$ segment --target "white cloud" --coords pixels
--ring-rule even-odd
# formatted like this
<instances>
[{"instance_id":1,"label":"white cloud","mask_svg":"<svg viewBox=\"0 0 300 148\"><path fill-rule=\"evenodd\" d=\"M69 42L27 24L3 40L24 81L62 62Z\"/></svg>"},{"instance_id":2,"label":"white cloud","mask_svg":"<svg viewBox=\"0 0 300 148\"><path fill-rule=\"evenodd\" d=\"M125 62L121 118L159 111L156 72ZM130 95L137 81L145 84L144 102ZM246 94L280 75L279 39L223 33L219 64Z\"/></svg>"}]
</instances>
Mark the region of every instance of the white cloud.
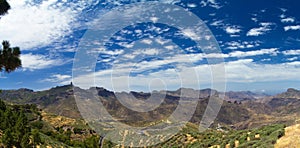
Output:
<instances>
[{"instance_id":1,"label":"white cloud","mask_svg":"<svg viewBox=\"0 0 300 148\"><path fill-rule=\"evenodd\" d=\"M115 69L111 70L98 71L93 74L88 74L77 77L73 79L75 85L85 88L88 88L92 85L87 82L91 82L92 79L95 75L95 82L97 86L102 86L108 89L116 91L124 91L137 90L131 87L139 87L138 90L149 91L149 89L157 89L163 87L159 84L151 84L151 88L149 88L151 81L157 79L161 80L166 87L162 88L171 89L177 89L181 87L187 87L194 88L199 85L196 83L197 79L195 75L195 71L194 67L178 66L172 65L176 67L173 68L156 71L146 74L140 74L136 76L129 76L129 72L136 71L138 70L134 69L126 68L120 69L119 67ZM134 65L140 68L139 70L152 68L157 67L160 65L168 63L167 61L157 61L153 62L144 62L139 65ZM210 70L208 66L202 74L204 73L210 76ZM208 80L204 79L202 80Z\"/></svg>"},{"instance_id":2,"label":"white cloud","mask_svg":"<svg viewBox=\"0 0 300 148\"><path fill-rule=\"evenodd\" d=\"M230 82L274 82L278 81L289 80L293 81L297 79L297 75L300 71L299 67L300 63L290 62L292 63L271 64L258 64L254 62L250 59L251 60L240 60L226 63L227 79Z\"/></svg>"},{"instance_id":3,"label":"white cloud","mask_svg":"<svg viewBox=\"0 0 300 148\"><path fill-rule=\"evenodd\" d=\"M171 50L175 49L177 47L170 45L169 46L165 46L166 49Z\"/></svg>"},{"instance_id":4,"label":"white cloud","mask_svg":"<svg viewBox=\"0 0 300 148\"><path fill-rule=\"evenodd\" d=\"M289 18L285 18L281 19L281 22L284 23L291 23L295 22L295 19L290 17Z\"/></svg>"},{"instance_id":5,"label":"white cloud","mask_svg":"<svg viewBox=\"0 0 300 148\"><path fill-rule=\"evenodd\" d=\"M197 7L197 4L193 3L189 3L188 2L187 7L193 8Z\"/></svg>"},{"instance_id":6,"label":"white cloud","mask_svg":"<svg viewBox=\"0 0 300 148\"><path fill-rule=\"evenodd\" d=\"M49 68L56 66L59 66L64 64L68 62L69 62L69 60L57 59L52 59L44 55L34 55L30 53L31 54L21 54L21 56L20 58L22 62L22 68L25 70L30 70L30 71L42 69Z\"/></svg>"},{"instance_id":7,"label":"white cloud","mask_svg":"<svg viewBox=\"0 0 300 148\"><path fill-rule=\"evenodd\" d=\"M192 88L199 89L199 83L202 86L207 85L209 86L212 82L213 78L226 76L226 81L230 83L235 82L239 83L260 82L271 82L286 81L288 80L293 81L299 78L300 68L299 70L300 62L292 62L276 64L259 64L255 63L252 59L239 59L241 60L227 62L223 64L207 65L208 64L200 65L195 65L188 67L175 67L175 69L166 69L158 71L153 72L148 74L143 74L136 76L130 76L125 74L131 69L116 69L115 73L123 73L126 75L110 75L112 71L111 70L101 71L96 72L93 74L89 74L75 78L75 82L87 88L91 86L87 84L87 80L93 80L95 75L95 85L104 87L111 90L118 91L138 90L145 91L149 91L149 85L153 79L158 79L164 82L166 89L177 89L180 87L188 87ZM222 73L222 71L218 71L218 73L212 73L211 68L214 67L225 67L227 73ZM162 86L151 85L151 89L162 88ZM193 76L194 74L198 75L198 79Z\"/></svg>"},{"instance_id":8,"label":"white cloud","mask_svg":"<svg viewBox=\"0 0 300 148\"><path fill-rule=\"evenodd\" d=\"M262 9L261 11L260 9L260 12L265 13L266 11L266 9Z\"/></svg>"},{"instance_id":9,"label":"white cloud","mask_svg":"<svg viewBox=\"0 0 300 148\"><path fill-rule=\"evenodd\" d=\"M134 46L134 42L130 43L124 42L117 42L117 44L126 48L132 48Z\"/></svg>"},{"instance_id":10,"label":"white cloud","mask_svg":"<svg viewBox=\"0 0 300 148\"><path fill-rule=\"evenodd\" d=\"M193 29L183 29L182 31L184 35L192 39L193 40L199 40L202 38L198 35L197 35Z\"/></svg>"},{"instance_id":11,"label":"white cloud","mask_svg":"<svg viewBox=\"0 0 300 148\"><path fill-rule=\"evenodd\" d=\"M293 61L298 60L298 57L291 57L293 58L288 58L285 60L289 61Z\"/></svg>"},{"instance_id":12,"label":"white cloud","mask_svg":"<svg viewBox=\"0 0 300 148\"><path fill-rule=\"evenodd\" d=\"M258 22L258 14L254 13L252 14L250 15L252 15L251 20L255 22L255 23Z\"/></svg>"},{"instance_id":13,"label":"white cloud","mask_svg":"<svg viewBox=\"0 0 300 148\"><path fill-rule=\"evenodd\" d=\"M155 23L160 19L157 17L151 17L150 20L154 23Z\"/></svg>"},{"instance_id":14,"label":"white cloud","mask_svg":"<svg viewBox=\"0 0 300 148\"><path fill-rule=\"evenodd\" d=\"M202 7L204 7L208 6L212 7L216 9L220 9L222 6L217 2L215 1L217 0L202 0L200 3Z\"/></svg>"},{"instance_id":15,"label":"white cloud","mask_svg":"<svg viewBox=\"0 0 300 148\"><path fill-rule=\"evenodd\" d=\"M182 84L186 87L196 88L195 86L197 83L197 78L190 76L197 71L199 75L201 84L209 84L211 79L211 65L200 65L193 62L198 62L202 60L209 59L218 59L234 57L239 58L243 58L253 56L269 54L270 55L276 55L279 51L275 48L268 49L264 49L244 52L240 51L235 51L227 54L219 53L203 54L205 53L195 54L185 54L179 53L159 54L161 58L157 59L153 59L149 61L146 60L144 61L124 60L114 63L113 69L109 69L100 71L93 73L88 73L85 75L77 76L74 80L74 84L82 87L87 88L93 86L93 85L105 87L105 88L116 91L123 91L136 90L149 91L148 88L150 82L154 79L158 79L163 80L166 85L168 89L176 89L182 86ZM229 66L233 65L237 67L247 65L247 63L253 63L253 59L247 59L245 60L240 60L233 62L229 62ZM141 53L147 52L142 50L137 50L136 53L129 54L135 56ZM237 69L231 73L229 72L234 79L234 72L242 73ZM151 89L161 88L161 86L156 86L155 83L153 87L151 84ZM149 50L151 54L157 53L156 50ZM251 78L252 77L248 76L242 79L241 80L248 81L248 77ZM95 76L96 82L92 81ZM233 81L239 81L241 79L232 80ZM133 89L131 85L135 86ZM184 83L180 82L184 80ZM183 78L178 78L181 76ZM221 65L215 64L221 66Z\"/></svg>"},{"instance_id":16,"label":"white cloud","mask_svg":"<svg viewBox=\"0 0 300 148\"><path fill-rule=\"evenodd\" d=\"M288 50L281 52L285 55L300 55L300 49L296 50Z\"/></svg>"},{"instance_id":17,"label":"white cloud","mask_svg":"<svg viewBox=\"0 0 300 148\"><path fill-rule=\"evenodd\" d=\"M300 25L294 25L292 26L285 26L284 29L285 31L294 30L300 30Z\"/></svg>"},{"instance_id":18,"label":"white cloud","mask_svg":"<svg viewBox=\"0 0 300 148\"><path fill-rule=\"evenodd\" d=\"M150 43L151 45L153 41L149 39L145 39L141 40L142 43L150 45Z\"/></svg>"},{"instance_id":19,"label":"white cloud","mask_svg":"<svg viewBox=\"0 0 300 148\"><path fill-rule=\"evenodd\" d=\"M223 20L218 20L213 22L209 25L219 27L221 26L224 26L224 24Z\"/></svg>"},{"instance_id":20,"label":"white cloud","mask_svg":"<svg viewBox=\"0 0 300 148\"><path fill-rule=\"evenodd\" d=\"M59 40L66 35L70 34L75 23L74 23L77 12L71 8L62 6L61 7L62 3L60 3L56 0L43 1L39 4L35 4L34 2L30 1L22 1L17 0L13 1L9 1L12 8L9 13L1 18L0 29L1 39L9 40L14 45L22 47L22 50L27 50L39 47L48 45L55 41ZM76 6L79 8L81 6Z\"/></svg>"},{"instance_id":21,"label":"white cloud","mask_svg":"<svg viewBox=\"0 0 300 148\"><path fill-rule=\"evenodd\" d=\"M222 45L223 47L225 46L227 50L228 49L234 50L236 49L240 49L251 48L258 47L260 45L260 41L242 41L244 42L236 41L232 41L230 42L226 42L225 45Z\"/></svg>"},{"instance_id":22,"label":"white cloud","mask_svg":"<svg viewBox=\"0 0 300 148\"><path fill-rule=\"evenodd\" d=\"M124 0L107 0L103 1L101 0L100 2L105 5L117 5L115 6L123 5L129 2L133 3L136 2L147 2L147 0L130 0L132 1ZM174 4L181 2L180 0L156 0L158 1L162 2L161 3Z\"/></svg>"},{"instance_id":23,"label":"white cloud","mask_svg":"<svg viewBox=\"0 0 300 148\"><path fill-rule=\"evenodd\" d=\"M159 50L154 48L147 48L143 49L139 49L135 50L132 54L125 54L124 56L132 55L130 56L129 57L133 58L138 55L149 55L147 56L151 55L155 55L159 54Z\"/></svg>"},{"instance_id":24,"label":"white cloud","mask_svg":"<svg viewBox=\"0 0 300 148\"><path fill-rule=\"evenodd\" d=\"M232 37L237 37L240 35L236 35L242 31L241 28L243 27L236 25L226 24L225 25L224 20L217 20L210 23L211 26L215 26L216 28L220 28L222 29L228 34Z\"/></svg>"},{"instance_id":25,"label":"white cloud","mask_svg":"<svg viewBox=\"0 0 300 148\"><path fill-rule=\"evenodd\" d=\"M255 22L258 22L258 19L256 17L252 17L251 20Z\"/></svg>"},{"instance_id":26,"label":"white cloud","mask_svg":"<svg viewBox=\"0 0 300 148\"><path fill-rule=\"evenodd\" d=\"M268 49L264 49L251 51L242 52L244 51L236 51L229 53L229 56L232 57L243 57L254 56L268 54L273 55L277 55L279 52L277 48L272 48Z\"/></svg>"},{"instance_id":27,"label":"white cloud","mask_svg":"<svg viewBox=\"0 0 300 148\"><path fill-rule=\"evenodd\" d=\"M161 2L171 4L175 4L181 2L181 0L160 0Z\"/></svg>"},{"instance_id":28,"label":"white cloud","mask_svg":"<svg viewBox=\"0 0 300 148\"><path fill-rule=\"evenodd\" d=\"M286 12L288 10L285 8L279 8L282 12Z\"/></svg>"},{"instance_id":29,"label":"white cloud","mask_svg":"<svg viewBox=\"0 0 300 148\"><path fill-rule=\"evenodd\" d=\"M262 27L254 28L253 28L248 31L246 35L249 36L256 36L263 35L270 31L271 29L272 31L271 26L274 24L272 23L260 23L260 26Z\"/></svg>"},{"instance_id":30,"label":"white cloud","mask_svg":"<svg viewBox=\"0 0 300 148\"><path fill-rule=\"evenodd\" d=\"M228 58L233 57L240 58L253 56L264 55L269 54L267 55L272 55L274 56L278 54L279 52L277 48L272 48L268 49L264 49L248 51L234 51L227 54L220 54L216 53L212 54L197 54L199 55L194 57L198 57L197 60L200 60L206 58Z\"/></svg>"},{"instance_id":31,"label":"white cloud","mask_svg":"<svg viewBox=\"0 0 300 148\"><path fill-rule=\"evenodd\" d=\"M125 50L108 50L105 48L95 48L90 50L89 51L88 49L87 54L96 55L94 54L98 54L102 53L100 54L104 54L113 55L111 56L119 55L125 52L123 51Z\"/></svg>"},{"instance_id":32,"label":"white cloud","mask_svg":"<svg viewBox=\"0 0 300 148\"><path fill-rule=\"evenodd\" d=\"M293 17L288 17L284 14L288 11L286 10L288 9L282 8L279 9L284 13L278 16L280 17L282 23L294 23L295 22L295 18Z\"/></svg>"},{"instance_id":33,"label":"white cloud","mask_svg":"<svg viewBox=\"0 0 300 148\"><path fill-rule=\"evenodd\" d=\"M196 88L197 78L190 76L196 71L199 75L201 84L205 83L209 84L211 79L211 65L204 64L204 65L193 63L212 58L213 59L217 59L228 58L232 57L239 58L268 54L269 55L275 55L280 52L275 48L268 49L264 49L251 51L235 51L227 54L219 53L203 54L205 53L195 54L169 53L170 54L159 54L161 58L148 61L147 60L141 61L136 61L128 59L120 61L114 63L113 68L92 73L87 73L84 75L76 76L74 79L74 84L84 88L87 88L95 85L104 87L111 90L120 91L136 90L136 87L143 88L138 90L148 91L149 82L154 79L159 79L164 81L168 89L176 89L182 86L183 83L185 88L186 87ZM234 66L238 68L234 71L228 71L231 77L235 78L235 72L241 77L246 75L239 67L247 66L247 64L255 64L252 59L245 59L229 62L226 66L232 67ZM251 78L249 75L244 78L233 79L232 81L247 81ZM135 56L146 51L140 50L136 53L130 54ZM249 66L245 71L246 72L250 71L254 74L255 70L251 71ZM156 86L151 86L153 89L162 87ZM149 53L153 54L157 51L154 50ZM131 85L134 85L134 88L127 88ZM216 64L214 65L223 66L220 64ZM95 84L93 80L95 76ZM242 72L244 75L240 75ZM184 83L180 82L184 80Z\"/></svg>"},{"instance_id":34,"label":"white cloud","mask_svg":"<svg viewBox=\"0 0 300 148\"><path fill-rule=\"evenodd\" d=\"M300 61L292 61L294 62L286 63L286 65L296 66L299 67L300 65Z\"/></svg>"},{"instance_id":35,"label":"white cloud","mask_svg":"<svg viewBox=\"0 0 300 148\"><path fill-rule=\"evenodd\" d=\"M225 31L229 34L234 34L242 32L241 31L240 27L236 26L229 26L225 28Z\"/></svg>"},{"instance_id":36,"label":"white cloud","mask_svg":"<svg viewBox=\"0 0 300 148\"><path fill-rule=\"evenodd\" d=\"M156 39L155 37L155 40L158 44L163 45L169 42L171 42L171 40L169 39L165 39L161 37L157 37Z\"/></svg>"},{"instance_id":37,"label":"white cloud","mask_svg":"<svg viewBox=\"0 0 300 148\"><path fill-rule=\"evenodd\" d=\"M265 31L267 31L269 30L263 27L259 27L261 28L254 28L250 30L249 31L247 34L247 36L258 36L264 34Z\"/></svg>"},{"instance_id":38,"label":"white cloud","mask_svg":"<svg viewBox=\"0 0 300 148\"><path fill-rule=\"evenodd\" d=\"M126 54L122 56L125 58L129 59L133 59L137 56L136 55L130 54Z\"/></svg>"},{"instance_id":39,"label":"white cloud","mask_svg":"<svg viewBox=\"0 0 300 148\"><path fill-rule=\"evenodd\" d=\"M55 75L53 75L48 78L41 81L42 82L48 82L57 83L61 85L63 85L70 84L72 77L71 75L53 74Z\"/></svg>"},{"instance_id":40,"label":"white cloud","mask_svg":"<svg viewBox=\"0 0 300 148\"><path fill-rule=\"evenodd\" d=\"M264 62L267 61L271 61L271 58L267 58L265 59L260 60Z\"/></svg>"},{"instance_id":41,"label":"white cloud","mask_svg":"<svg viewBox=\"0 0 300 148\"><path fill-rule=\"evenodd\" d=\"M248 51L234 51L227 54L213 53L215 54L198 54L198 59L196 60L200 60L206 58L227 58L234 57L238 58L254 56L262 55L266 55L266 54L275 56L275 54L276 56L279 52L277 48L272 48L268 49L264 49Z\"/></svg>"},{"instance_id":42,"label":"white cloud","mask_svg":"<svg viewBox=\"0 0 300 148\"><path fill-rule=\"evenodd\" d=\"M152 69L153 70L157 68L162 67L165 65L171 65L175 66L182 65L189 67L191 67L195 61L196 62L201 61L201 60L209 58L218 58L216 59L228 58L232 57L239 58L254 56L261 55L273 55L273 56L279 53L278 49L276 48L271 48L269 49L264 49L242 52L244 51L237 51L231 52L227 54L219 53L203 54L205 53L193 54L177 54L165 55L164 54L163 59L148 61L144 61L137 63L133 61L126 61L114 64L114 68L119 70L124 69L122 70L126 69L131 70L130 66L134 65L135 72L136 71L142 72L143 71ZM154 55L159 53L159 51L157 50L153 50L147 49L143 50L138 50L133 53L134 54L124 55L124 57L132 59L138 55L142 53L145 54ZM148 54L147 52L146 50L149 50Z\"/></svg>"},{"instance_id":43,"label":"white cloud","mask_svg":"<svg viewBox=\"0 0 300 148\"><path fill-rule=\"evenodd\" d=\"M267 22L263 22L259 24L262 26L270 26L274 24L275 23Z\"/></svg>"},{"instance_id":44,"label":"white cloud","mask_svg":"<svg viewBox=\"0 0 300 148\"><path fill-rule=\"evenodd\" d=\"M143 50L143 53L147 55L155 55L159 54L159 51L157 49L151 48L149 49L147 49Z\"/></svg>"}]
</instances>

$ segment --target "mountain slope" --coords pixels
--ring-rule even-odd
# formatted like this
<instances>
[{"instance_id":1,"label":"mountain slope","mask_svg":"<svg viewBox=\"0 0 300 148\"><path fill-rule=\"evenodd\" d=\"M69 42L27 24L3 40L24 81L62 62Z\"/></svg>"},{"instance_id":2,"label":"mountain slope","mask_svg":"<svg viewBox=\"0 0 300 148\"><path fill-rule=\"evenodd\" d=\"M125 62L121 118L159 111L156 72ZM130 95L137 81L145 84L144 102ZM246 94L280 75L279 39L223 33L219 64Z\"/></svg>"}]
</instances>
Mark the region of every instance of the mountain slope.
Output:
<instances>
[{"instance_id":1,"label":"mountain slope","mask_svg":"<svg viewBox=\"0 0 300 148\"><path fill-rule=\"evenodd\" d=\"M294 88L289 88L286 92L276 95L276 98L289 98L300 99L300 90L292 89Z\"/></svg>"},{"instance_id":2,"label":"mountain slope","mask_svg":"<svg viewBox=\"0 0 300 148\"><path fill-rule=\"evenodd\" d=\"M288 127L285 128L285 135L279 139L277 141L275 145L275 148L299 148L300 146L300 136L299 138L300 132L300 124L298 124Z\"/></svg>"}]
</instances>

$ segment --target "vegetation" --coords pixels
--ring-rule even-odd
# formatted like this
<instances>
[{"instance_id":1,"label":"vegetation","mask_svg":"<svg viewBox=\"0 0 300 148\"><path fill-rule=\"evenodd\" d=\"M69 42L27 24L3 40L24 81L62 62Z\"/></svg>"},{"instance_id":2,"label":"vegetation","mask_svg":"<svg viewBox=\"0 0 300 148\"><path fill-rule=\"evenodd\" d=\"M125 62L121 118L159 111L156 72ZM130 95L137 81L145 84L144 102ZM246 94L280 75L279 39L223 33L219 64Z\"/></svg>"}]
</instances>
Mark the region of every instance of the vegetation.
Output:
<instances>
[{"instance_id":1,"label":"vegetation","mask_svg":"<svg viewBox=\"0 0 300 148\"><path fill-rule=\"evenodd\" d=\"M34 134L29 125L29 121L27 117L26 116L27 113L33 113L37 110L36 109L34 105L30 106L31 105L23 106L18 106L20 105L12 106L7 106L4 102L0 100L0 116L1 114L0 123L0 130L3 131L3 135L1 139L1 141L5 146L10 147L14 146L17 147L30 147L33 145L38 144L40 143L36 143L35 144L36 138L40 137L37 135L32 137ZM34 142L30 143L30 138Z\"/></svg>"},{"instance_id":2,"label":"vegetation","mask_svg":"<svg viewBox=\"0 0 300 148\"><path fill-rule=\"evenodd\" d=\"M3 41L2 44L2 50L0 47L0 71L6 70L4 71L10 73L11 72L20 67L21 67L21 63L20 56L21 52L19 47L10 47L10 43L7 41ZM10 6L6 0L0 0L0 19L1 17L1 16L7 13L10 8Z\"/></svg>"},{"instance_id":3,"label":"vegetation","mask_svg":"<svg viewBox=\"0 0 300 148\"><path fill-rule=\"evenodd\" d=\"M0 50L0 71L5 70L5 72L11 72L20 67L21 67L20 53L21 55L20 49L19 47L15 47L11 48L10 45L11 44L7 41L3 41L2 44L3 48L1 49Z\"/></svg>"},{"instance_id":4,"label":"vegetation","mask_svg":"<svg viewBox=\"0 0 300 148\"><path fill-rule=\"evenodd\" d=\"M284 135L284 130L285 126L281 124L276 124L272 125L264 126L260 128L244 130L237 130L221 131L213 129L210 129L204 132L199 133L197 128L191 124L185 128L178 134L167 141L153 147L172 147L176 148L185 147L219 147L223 148L227 145L230 145L230 147L269 147L275 144L278 139Z\"/></svg>"},{"instance_id":5,"label":"vegetation","mask_svg":"<svg viewBox=\"0 0 300 148\"><path fill-rule=\"evenodd\" d=\"M49 116L42 112L38 109L36 105L9 105L0 100L0 147L6 147L8 148L15 147L19 148L20 147L24 148L35 147L38 145L42 146L65 147L79 147L92 148L97 147L99 138L94 132L81 122L77 121L76 123L72 124L69 122L56 127L49 122L50 117L46 118L48 120L43 119L43 116ZM61 117L54 115L48 115L55 119L60 119L65 117Z\"/></svg>"},{"instance_id":6,"label":"vegetation","mask_svg":"<svg viewBox=\"0 0 300 148\"><path fill-rule=\"evenodd\" d=\"M10 8L10 7L9 3L5 0L0 0L0 16L1 16L7 13L7 12Z\"/></svg>"}]
</instances>

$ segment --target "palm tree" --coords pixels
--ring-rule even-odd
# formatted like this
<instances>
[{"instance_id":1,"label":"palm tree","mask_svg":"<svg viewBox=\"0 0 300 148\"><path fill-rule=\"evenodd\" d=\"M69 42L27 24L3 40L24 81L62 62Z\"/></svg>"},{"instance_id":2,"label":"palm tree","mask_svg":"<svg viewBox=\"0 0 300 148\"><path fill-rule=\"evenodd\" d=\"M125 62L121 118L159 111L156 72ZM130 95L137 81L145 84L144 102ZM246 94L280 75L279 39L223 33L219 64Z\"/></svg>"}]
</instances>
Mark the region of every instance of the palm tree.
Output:
<instances>
[{"instance_id":1,"label":"palm tree","mask_svg":"<svg viewBox=\"0 0 300 148\"><path fill-rule=\"evenodd\" d=\"M2 43L3 49L0 49L0 71L6 70L5 71L5 72L9 73L20 67L21 67L22 63L21 65L20 54L21 54L20 49L19 47L15 47L11 48L9 42L7 41L3 41Z\"/></svg>"}]
</instances>

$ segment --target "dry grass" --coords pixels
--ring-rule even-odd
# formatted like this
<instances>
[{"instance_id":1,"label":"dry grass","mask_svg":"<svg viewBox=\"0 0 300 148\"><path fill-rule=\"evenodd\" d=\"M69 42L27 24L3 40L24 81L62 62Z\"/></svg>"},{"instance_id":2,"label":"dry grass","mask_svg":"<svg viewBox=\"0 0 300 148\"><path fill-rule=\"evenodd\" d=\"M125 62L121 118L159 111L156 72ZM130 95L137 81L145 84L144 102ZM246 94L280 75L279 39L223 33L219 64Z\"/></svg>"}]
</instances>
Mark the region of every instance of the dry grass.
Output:
<instances>
[{"instance_id":1,"label":"dry grass","mask_svg":"<svg viewBox=\"0 0 300 148\"><path fill-rule=\"evenodd\" d=\"M43 120L49 123L50 123L51 126L56 127L60 127L74 125L74 124L76 121L77 120L61 116L54 115L44 112L42 112Z\"/></svg>"},{"instance_id":2,"label":"dry grass","mask_svg":"<svg viewBox=\"0 0 300 148\"><path fill-rule=\"evenodd\" d=\"M299 148L300 146L300 124L295 125L291 126L290 126L286 128L285 129L285 136L281 137L277 142L275 145L275 148Z\"/></svg>"}]
</instances>

